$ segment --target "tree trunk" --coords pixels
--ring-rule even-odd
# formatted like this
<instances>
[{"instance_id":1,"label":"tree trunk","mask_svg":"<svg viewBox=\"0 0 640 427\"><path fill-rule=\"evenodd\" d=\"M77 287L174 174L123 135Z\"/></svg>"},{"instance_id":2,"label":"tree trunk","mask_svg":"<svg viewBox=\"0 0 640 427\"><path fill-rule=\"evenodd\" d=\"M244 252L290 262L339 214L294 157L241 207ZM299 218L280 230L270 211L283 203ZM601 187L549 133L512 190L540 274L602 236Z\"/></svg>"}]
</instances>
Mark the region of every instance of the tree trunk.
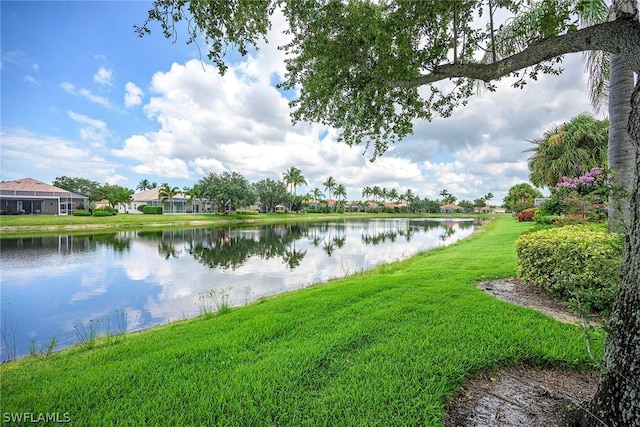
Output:
<instances>
[{"instance_id":1,"label":"tree trunk","mask_svg":"<svg viewBox=\"0 0 640 427\"><path fill-rule=\"evenodd\" d=\"M613 183L625 190L626 194L612 194L609 200L610 204L609 217L609 231L623 231L625 225L629 225L630 215L629 197L632 187L634 170L635 148L632 140L627 130L631 108L630 100L634 82L634 74L618 55L611 55L611 68L609 94L609 115L610 121L608 147L608 163L614 174Z\"/></svg>"},{"instance_id":2,"label":"tree trunk","mask_svg":"<svg viewBox=\"0 0 640 427\"><path fill-rule=\"evenodd\" d=\"M628 124L628 132L636 147L634 180L630 200L630 220L625 242L625 255L620 286L608 325L609 329L606 339L604 365L596 395L591 404L591 411L600 421L596 421L592 418L582 420L582 425L605 425L611 427L640 427L640 149L640 80L634 90L631 103L631 112Z\"/></svg>"}]
</instances>

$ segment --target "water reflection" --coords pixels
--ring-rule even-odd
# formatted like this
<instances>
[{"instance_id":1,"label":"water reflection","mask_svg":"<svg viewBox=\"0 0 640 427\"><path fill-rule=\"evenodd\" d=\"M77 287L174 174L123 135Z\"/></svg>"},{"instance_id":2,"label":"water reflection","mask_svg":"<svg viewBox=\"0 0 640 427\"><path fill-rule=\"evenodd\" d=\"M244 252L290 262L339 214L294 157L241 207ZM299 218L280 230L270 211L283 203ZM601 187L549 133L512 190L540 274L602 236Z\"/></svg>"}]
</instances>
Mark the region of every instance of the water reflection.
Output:
<instances>
[{"instance_id":1,"label":"water reflection","mask_svg":"<svg viewBox=\"0 0 640 427\"><path fill-rule=\"evenodd\" d=\"M397 260L423 250L450 243L467 236L479 225L479 221L450 221L419 219L374 220L178 230L132 231L104 234L44 237L0 240L0 261L2 300L0 356L4 361L15 353L25 355L32 340L40 346L56 335L63 348L76 342L75 327L93 321L107 324L114 311L125 312L129 331L197 315L199 296L213 289L229 289L230 303L235 306L245 304L265 296L296 289L363 270L379 263Z\"/></svg>"}]
</instances>

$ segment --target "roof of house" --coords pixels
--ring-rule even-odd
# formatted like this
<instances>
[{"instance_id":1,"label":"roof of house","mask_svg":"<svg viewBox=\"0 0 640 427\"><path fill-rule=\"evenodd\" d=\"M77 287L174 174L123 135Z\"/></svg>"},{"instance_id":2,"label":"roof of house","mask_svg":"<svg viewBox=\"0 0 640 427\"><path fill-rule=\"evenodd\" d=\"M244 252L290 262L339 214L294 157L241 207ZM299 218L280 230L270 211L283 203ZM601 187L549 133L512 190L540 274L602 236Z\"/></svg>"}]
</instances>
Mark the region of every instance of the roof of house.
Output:
<instances>
[{"instance_id":1,"label":"roof of house","mask_svg":"<svg viewBox=\"0 0 640 427\"><path fill-rule=\"evenodd\" d=\"M140 192L133 194L132 199L135 202L143 202L155 200L159 200L161 199L159 195L160 187L156 187L151 189ZM173 200L184 200L188 197L183 193L176 193L172 199Z\"/></svg>"},{"instance_id":2,"label":"roof of house","mask_svg":"<svg viewBox=\"0 0 640 427\"><path fill-rule=\"evenodd\" d=\"M452 210L462 209L462 207L458 205L454 204L446 204L440 206L440 209L454 209Z\"/></svg>"},{"instance_id":3,"label":"roof of house","mask_svg":"<svg viewBox=\"0 0 640 427\"><path fill-rule=\"evenodd\" d=\"M18 180L10 181L0 182L0 190L3 195L11 195L24 196L28 195L43 196L57 196L79 198L86 198L86 196L71 192L60 188L37 180L32 178L23 178ZM24 194L26 193L33 193L31 194Z\"/></svg>"}]
</instances>

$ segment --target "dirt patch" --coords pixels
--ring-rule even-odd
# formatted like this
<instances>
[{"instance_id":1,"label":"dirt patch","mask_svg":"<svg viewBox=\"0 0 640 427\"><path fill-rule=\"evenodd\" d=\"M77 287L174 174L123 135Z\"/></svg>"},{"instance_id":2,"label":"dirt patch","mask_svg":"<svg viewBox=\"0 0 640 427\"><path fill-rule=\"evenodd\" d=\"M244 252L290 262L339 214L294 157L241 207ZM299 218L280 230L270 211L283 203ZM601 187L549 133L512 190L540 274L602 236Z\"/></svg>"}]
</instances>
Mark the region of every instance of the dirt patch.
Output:
<instances>
[{"instance_id":1,"label":"dirt patch","mask_svg":"<svg viewBox=\"0 0 640 427\"><path fill-rule=\"evenodd\" d=\"M568 311L567 304L546 295L535 286L514 278L484 281L476 285L483 291L493 295L502 300L534 309L542 312L554 318L559 321L567 323L580 323L580 318Z\"/></svg>"},{"instance_id":2,"label":"dirt patch","mask_svg":"<svg viewBox=\"0 0 640 427\"><path fill-rule=\"evenodd\" d=\"M512 427L531 426L548 427L561 425L566 406L578 407L583 402L594 397L599 375L595 372L585 372L565 371L524 366L517 366L503 369L494 375L481 375L468 382L460 393L449 402L445 427L488 426Z\"/></svg>"},{"instance_id":3,"label":"dirt patch","mask_svg":"<svg viewBox=\"0 0 640 427\"><path fill-rule=\"evenodd\" d=\"M594 396L598 381L598 371L581 372L526 366L522 365L502 369L493 374L484 373L467 382L459 394L450 400L447 405L445 427L483 427L560 426L567 407L579 408L582 402L590 400ZM568 311L566 304L542 294L538 289L531 285L516 279L502 279L479 283L478 287L500 299L538 310L560 321L570 323L579 323L580 319Z\"/></svg>"}]
</instances>

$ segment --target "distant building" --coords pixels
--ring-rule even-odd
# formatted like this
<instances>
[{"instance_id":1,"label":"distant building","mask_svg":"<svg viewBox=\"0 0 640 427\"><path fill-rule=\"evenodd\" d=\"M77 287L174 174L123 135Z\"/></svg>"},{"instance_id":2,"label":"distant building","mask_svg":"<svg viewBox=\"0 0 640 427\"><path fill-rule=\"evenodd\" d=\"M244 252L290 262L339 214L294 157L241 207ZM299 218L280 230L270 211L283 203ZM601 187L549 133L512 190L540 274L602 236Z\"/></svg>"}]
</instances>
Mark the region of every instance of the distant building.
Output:
<instances>
[{"instance_id":1,"label":"distant building","mask_svg":"<svg viewBox=\"0 0 640 427\"><path fill-rule=\"evenodd\" d=\"M24 178L19 180L2 182L0 184L0 212L3 214L32 214L55 215L70 215L77 210L87 210L89 201L87 196L77 194L31 178Z\"/></svg>"},{"instance_id":2,"label":"distant building","mask_svg":"<svg viewBox=\"0 0 640 427\"><path fill-rule=\"evenodd\" d=\"M178 193L171 199L162 200L159 195L160 187L156 187L151 189L133 194L131 202L123 206L119 204L118 209L121 212L136 213L141 213L138 208L145 205L154 206L163 206L163 213L200 213L205 212L205 202L201 200L195 200L189 201L189 197L183 193Z\"/></svg>"},{"instance_id":3,"label":"distant building","mask_svg":"<svg viewBox=\"0 0 640 427\"><path fill-rule=\"evenodd\" d=\"M440 206L440 213L451 213L460 212L464 211L464 208L458 205L454 204L446 204Z\"/></svg>"},{"instance_id":4,"label":"distant building","mask_svg":"<svg viewBox=\"0 0 640 427\"><path fill-rule=\"evenodd\" d=\"M474 213L490 214L505 213L506 209L502 207L498 206L495 206L487 205L483 207L478 207L474 208Z\"/></svg>"}]
</instances>

